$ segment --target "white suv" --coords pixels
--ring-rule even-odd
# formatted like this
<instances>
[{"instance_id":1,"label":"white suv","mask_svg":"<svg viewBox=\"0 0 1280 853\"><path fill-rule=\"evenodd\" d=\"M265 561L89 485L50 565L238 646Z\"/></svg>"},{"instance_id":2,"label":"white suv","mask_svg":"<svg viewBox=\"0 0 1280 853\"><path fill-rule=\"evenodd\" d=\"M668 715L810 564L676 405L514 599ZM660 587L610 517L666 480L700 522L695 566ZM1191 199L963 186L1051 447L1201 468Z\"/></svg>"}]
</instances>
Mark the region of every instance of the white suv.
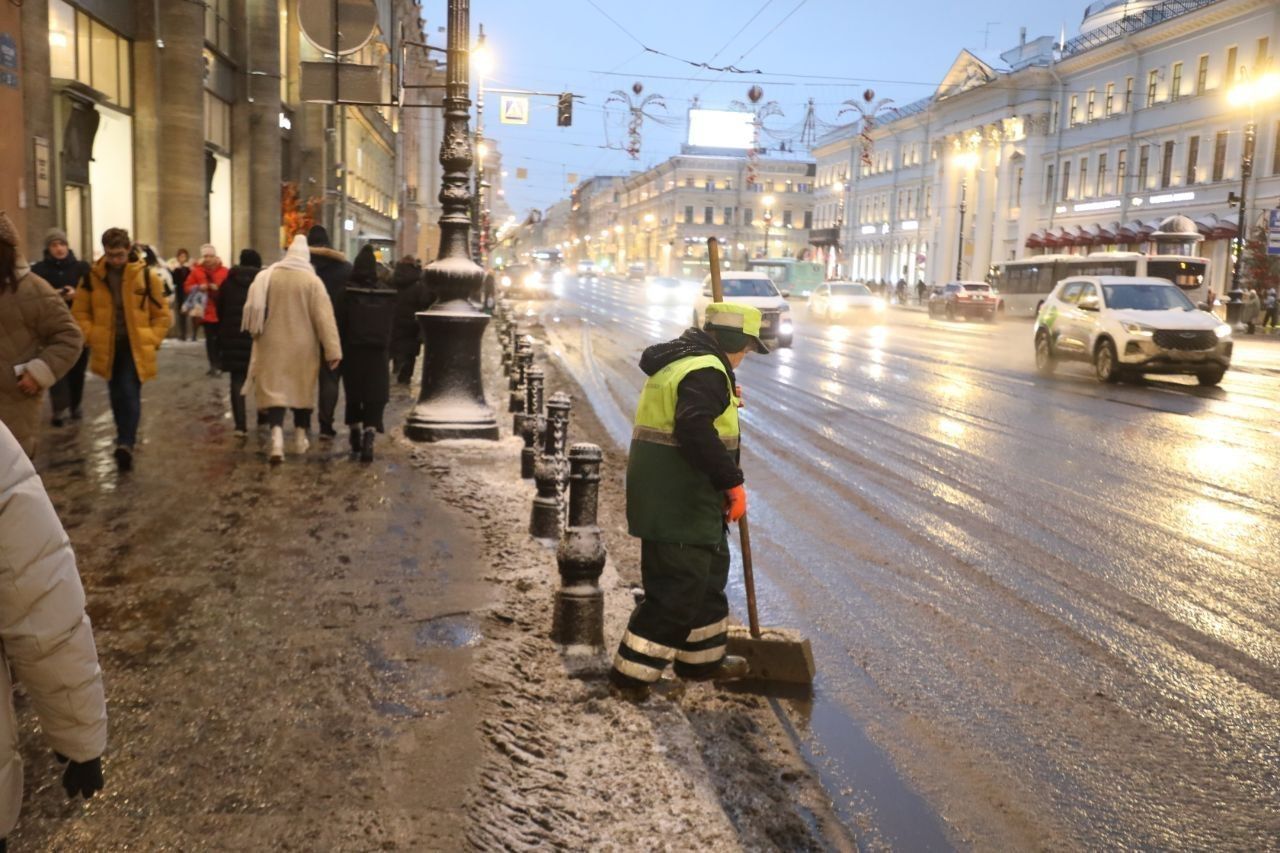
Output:
<instances>
[{"instance_id":1,"label":"white suv","mask_svg":"<svg viewBox=\"0 0 1280 853\"><path fill-rule=\"evenodd\" d=\"M758 308L762 314L761 337L769 347L791 347L794 333L789 304L766 273L755 271L724 270L721 276L724 300L748 305ZM712 301L711 279L708 274L704 279L701 295L694 302L692 321L695 327L702 329L706 308Z\"/></svg>"},{"instance_id":2,"label":"white suv","mask_svg":"<svg viewBox=\"0 0 1280 853\"><path fill-rule=\"evenodd\" d=\"M1117 382L1127 374L1136 375L1147 373L1195 375L1202 386L1218 385L1230 365L1232 352L1231 327L1199 308L1177 287L1165 279L1118 276L1094 276L1063 279L1045 300L1037 315L1034 332L1036 366L1041 375L1051 376L1059 360L1090 361L1100 382Z\"/></svg>"}]
</instances>

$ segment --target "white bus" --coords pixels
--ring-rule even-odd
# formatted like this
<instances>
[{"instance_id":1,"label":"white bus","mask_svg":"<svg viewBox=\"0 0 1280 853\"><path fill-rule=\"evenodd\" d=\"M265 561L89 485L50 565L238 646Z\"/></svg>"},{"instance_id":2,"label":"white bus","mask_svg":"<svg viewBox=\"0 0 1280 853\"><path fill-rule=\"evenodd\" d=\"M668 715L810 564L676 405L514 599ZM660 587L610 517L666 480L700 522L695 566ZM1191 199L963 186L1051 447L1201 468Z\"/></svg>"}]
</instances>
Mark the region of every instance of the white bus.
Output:
<instances>
[{"instance_id":1,"label":"white bus","mask_svg":"<svg viewBox=\"0 0 1280 853\"><path fill-rule=\"evenodd\" d=\"M1206 258L1177 255L1149 255L1133 252L1096 252L1086 255L1040 255L996 264L989 281L999 294L1004 312L1010 316L1035 317L1045 297L1060 280L1069 276L1095 275L1151 276L1166 279L1177 285L1196 303L1207 299L1206 277L1208 262Z\"/></svg>"}]
</instances>

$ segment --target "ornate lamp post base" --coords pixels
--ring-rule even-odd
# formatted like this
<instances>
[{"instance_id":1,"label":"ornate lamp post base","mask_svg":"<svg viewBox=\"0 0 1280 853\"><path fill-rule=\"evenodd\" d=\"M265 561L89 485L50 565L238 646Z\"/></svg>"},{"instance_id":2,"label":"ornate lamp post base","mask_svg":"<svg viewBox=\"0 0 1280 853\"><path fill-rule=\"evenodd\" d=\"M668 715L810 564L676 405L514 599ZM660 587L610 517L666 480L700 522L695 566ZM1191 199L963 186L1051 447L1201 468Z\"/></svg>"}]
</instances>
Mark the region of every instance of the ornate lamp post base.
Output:
<instances>
[{"instance_id":1,"label":"ornate lamp post base","mask_svg":"<svg viewBox=\"0 0 1280 853\"><path fill-rule=\"evenodd\" d=\"M481 341L490 318L462 301L450 302L415 315L427 341L421 394L405 425L405 435L416 441L436 441L454 439L475 439L498 440L499 428L494 412L485 401L481 371ZM429 265L426 275L430 281L432 271Z\"/></svg>"}]
</instances>

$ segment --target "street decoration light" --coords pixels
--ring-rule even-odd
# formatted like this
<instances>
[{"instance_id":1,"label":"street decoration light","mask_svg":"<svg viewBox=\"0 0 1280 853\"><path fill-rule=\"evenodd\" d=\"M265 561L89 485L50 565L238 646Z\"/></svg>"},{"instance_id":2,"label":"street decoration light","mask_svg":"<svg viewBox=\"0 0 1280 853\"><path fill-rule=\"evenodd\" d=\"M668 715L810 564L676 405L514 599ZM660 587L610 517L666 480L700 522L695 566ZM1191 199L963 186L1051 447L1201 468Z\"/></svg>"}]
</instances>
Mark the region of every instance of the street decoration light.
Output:
<instances>
[{"instance_id":1,"label":"street decoration light","mask_svg":"<svg viewBox=\"0 0 1280 853\"><path fill-rule=\"evenodd\" d=\"M887 98L876 100L876 92L872 89L866 89L859 100L847 100L843 102L846 109L839 110L838 117L850 112L856 112L860 119L861 164L869 169L873 165L872 154L874 143L872 133L881 117L890 117L897 112L897 108L891 106L894 100Z\"/></svg>"},{"instance_id":2,"label":"street decoration light","mask_svg":"<svg viewBox=\"0 0 1280 853\"><path fill-rule=\"evenodd\" d=\"M753 185L757 180L761 130L765 119L774 116L783 116L784 114L779 104L775 101L770 101L763 104L759 103L763 96L763 89L758 85L754 85L749 88L747 95L749 103L738 101L731 102L731 108L752 113L752 144L748 151L746 175L746 182Z\"/></svg>"},{"instance_id":3,"label":"street decoration light","mask_svg":"<svg viewBox=\"0 0 1280 853\"><path fill-rule=\"evenodd\" d=\"M490 319L470 301L482 290L484 271L470 257L470 177L473 149L469 128L469 0L449 0L447 12L446 88L443 111L445 122L439 156L442 172L439 257L424 268L423 280L435 300L429 309L415 314L427 342L420 397L405 423L407 437L419 441L467 438L498 440L499 430L493 411L485 401L480 359L482 337Z\"/></svg>"},{"instance_id":4,"label":"street decoration light","mask_svg":"<svg viewBox=\"0 0 1280 853\"><path fill-rule=\"evenodd\" d=\"M1255 114L1257 107L1280 99L1280 72L1265 67L1258 75L1246 75L1227 92L1228 103L1238 109L1248 109L1248 118L1245 125L1241 162L1241 189L1239 197L1229 193L1228 204L1235 203L1239 206L1235 256L1232 274L1230 299L1233 304L1241 300L1240 279L1244 257L1246 234L1246 212L1249 181L1252 175L1256 138L1256 127Z\"/></svg>"},{"instance_id":5,"label":"street decoration light","mask_svg":"<svg viewBox=\"0 0 1280 853\"><path fill-rule=\"evenodd\" d=\"M653 94L640 98L644 90L643 84L637 81L631 88L631 93L621 90L614 90L604 103L606 107L612 103L625 104L629 112L628 127L628 142L625 149L632 160L638 160L641 148L641 130L645 116L658 120L656 116L648 115L646 108L655 107L666 110L666 104L661 95Z\"/></svg>"},{"instance_id":6,"label":"street decoration light","mask_svg":"<svg viewBox=\"0 0 1280 853\"><path fill-rule=\"evenodd\" d=\"M976 168L979 162L979 157L976 151L970 149L957 152L953 157L953 163L960 172L959 225L956 271L956 280L963 280L962 272L964 237L964 224L967 207L967 184L968 172Z\"/></svg>"}]
</instances>

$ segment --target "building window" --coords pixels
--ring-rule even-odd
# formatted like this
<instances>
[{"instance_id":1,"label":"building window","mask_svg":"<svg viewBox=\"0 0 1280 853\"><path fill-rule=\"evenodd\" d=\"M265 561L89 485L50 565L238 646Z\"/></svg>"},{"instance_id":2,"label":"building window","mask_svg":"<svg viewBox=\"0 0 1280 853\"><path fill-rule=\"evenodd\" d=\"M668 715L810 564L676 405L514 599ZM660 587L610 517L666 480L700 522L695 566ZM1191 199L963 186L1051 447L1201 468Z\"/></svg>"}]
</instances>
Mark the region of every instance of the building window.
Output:
<instances>
[{"instance_id":1,"label":"building window","mask_svg":"<svg viewBox=\"0 0 1280 853\"><path fill-rule=\"evenodd\" d=\"M1060 200L1066 200L1070 199L1071 181L1071 161L1064 161L1062 164L1061 191Z\"/></svg>"},{"instance_id":2,"label":"building window","mask_svg":"<svg viewBox=\"0 0 1280 853\"><path fill-rule=\"evenodd\" d=\"M1198 61L1196 87L1196 95L1203 95L1207 88L1209 60L1209 56L1206 54L1200 56Z\"/></svg>"},{"instance_id":3,"label":"building window","mask_svg":"<svg viewBox=\"0 0 1280 853\"><path fill-rule=\"evenodd\" d=\"M1191 136L1188 141L1188 150L1186 174L1186 184L1191 185L1196 184L1198 177L1197 171L1200 142L1200 136Z\"/></svg>"},{"instance_id":4,"label":"building window","mask_svg":"<svg viewBox=\"0 0 1280 853\"><path fill-rule=\"evenodd\" d=\"M933 189L931 185L925 189L924 204L924 216L927 218L931 216L932 208L932 201Z\"/></svg>"},{"instance_id":5,"label":"building window","mask_svg":"<svg viewBox=\"0 0 1280 853\"><path fill-rule=\"evenodd\" d=\"M1090 123L1094 120L1094 116L1096 93L1096 89L1089 89L1086 96L1086 104L1085 119L1086 123Z\"/></svg>"},{"instance_id":6,"label":"building window","mask_svg":"<svg viewBox=\"0 0 1280 853\"><path fill-rule=\"evenodd\" d=\"M694 220L694 210L693 206L686 206L684 209L684 217L683 222L687 224L692 224Z\"/></svg>"},{"instance_id":7,"label":"building window","mask_svg":"<svg viewBox=\"0 0 1280 853\"><path fill-rule=\"evenodd\" d=\"M812 211L807 210L804 212L803 223L803 228L807 230L813 228Z\"/></svg>"},{"instance_id":8,"label":"building window","mask_svg":"<svg viewBox=\"0 0 1280 853\"><path fill-rule=\"evenodd\" d=\"M710 225L714 224L714 208L710 206L706 206L704 209L703 224Z\"/></svg>"},{"instance_id":9,"label":"building window","mask_svg":"<svg viewBox=\"0 0 1280 853\"><path fill-rule=\"evenodd\" d=\"M1274 139L1273 158L1272 175L1280 176L1280 120L1275 124Z\"/></svg>"},{"instance_id":10,"label":"building window","mask_svg":"<svg viewBox=\"0 0 1280 853\"><path fill-rule=\"evenodd\" d=\"M205 138L206 142L214 145L227 152L231 151L231 108L230 104L206 90L204 94L204 118Z\"/></svg>"},{"instance_id":11,"label":"building window","mask_svg":"<svg viewBox=\"0 0 1280 853\"><path fill-rule=\"evenodd\" d=\"M1228 86L1234 83L1238 78L1239 73L1238 60L1238 47L1233 45L1227 49L1225 72L1225 81Z\"/></svg>"},{"instance_id":12,"label":"building window","mask_svg":"<svg viewBox=\"0 0 1280 853\"><path fill-rule=\"evenodd\" d=\"M102 93L111 103L126 108L132 107L131 43L100 22L77 10L63 0L50 0L48 13L49 29L50 71L52 77L78 81Z\"/></svg>"},{"instance_id":13,"label":"building window","mask_svg":"<svg viewBox=\"0 0 1280 853\"><path fill-rule=\"evenodd\" d=\"M791 227L793 223L792 210L783 210L782 223L784 228Z\"/></svg>"},{"instance_id":14,"label":"building window","mask_svg":"<svg viewBox=\"0 0 1280 853\"><path fill-rule=\"evenodd\" d=\"M205 14L205 42L215 49L224 54L228 54L230 50L230 26L231 0L204 0Z\"/></svg>"},{"instance_id":15,"label":"building window","mask_svg":"<svg viewBox=\"0 0 1280 853\"><path fill-rule=\"evenodd\" d=\"M1127 113L1132 109L1134 86L1134 77L1127 77L1125 90L1123 111Z\"/></svg>"},{"instance_id":16,"label":"building window","mask_svg":"<svg viewBox=\"0 0 1280 853\"><path fill-rule=\"evenodd\" d=\"M1113 113L1114 107L1115 84L1110 82L1106 84L1104 96L1104 117L1110 118Z\"/></svg>"},{"instance_id":17,"label":"building window","mask_svg":"<svg viewBox=\"0 0 1280 853\"><path fill-rule=\"evenodd\" d=\"M733 225L733 207L725 207L723 210L723 221L725 225Z\"/></svg>"},{"instance_id":18,"label":"building window","mask_svg":"<svg viewBox=\"0 0 1280 853\"><path fill-rule=\"evenodd\" d=\"M1161 188L1168 188L1172 183L1172 170L1174 154L1174 142L1171 140L1164 143L1161 167L1160 184Z\"/></svg>"},{"instance_id":19,"label":"building window","mask_svg":"<svg viewBox=\"0 0 1280 853\"><path fill-rule=\"evenodd\" d=\"M695 184L693 177L685 177L685 188L693 188Z\"/></svg>"},{"instance_id":20,"label":"building window","mask_svg":"<svg viewBox=\"0 0 1280 853\"><path fill-rule=\"evenodd\" d=\"M1055 167L1052 163L1047 166L1044 199L1044 203L1049 203L1053 201L1053 196L1055 184Z\"/></svg>"},{"instance_id":21,"label":"building window","mask_svg":"<svg viewBox=\"0 0 1280 853\"><path fill-rule=\"evenodd\" d=\"M1149 108L1155 105L1157 98L1159 74L1158 70L1153 69L1148 73L1146 99L1145 106Z\"/></svg>"},{"instance_id":22,"label":"building window","mask_svg":"<svg viewBox=\"0 0 1280 853\"><path fill-rule=\"evenodd\" d=\"M1068 122L1068 127L1075 127L1078 122L1078 95L1070 95Z\"/></svg>"},{"instance_id":23,"label":"building window","mask_svg":"<svg viewBox=\"0 0 1280 853\"><path fill-rule=\"evenodd\" d=\"M1269 37L1260 37L1257 42L1257 51L1255 63L1255 70L1260 73L1266 66L1269 53Z\"/></svg>"},{"instance_id":24,"label":"building window","mask_svg":"<svg viewBox=\"0 0 1280 853\"><path fill-rule=\"evenodd\" d=\"M1057 134L1059 127L1060 104L1056 99L1051 102L1050 125L1049 132L1052 134ZM934 155L935 160L937 152L935 147Z\"/></svg>"},{"instance_id":25,"label":"building window","mask_svg":"<svg viewBox=\"0 0 1280 853\"><path fill-rule=\"evenodd\" d=\"M1169 98L1172 102L1178 100L1181 96L1181 89L1183 66L1182 62L1173 63Z\"/></svg>"},{"instance_id":26,"label":"building window","mask_svg":"<svg viewBox=\"0 0 1280 853\"><path fill-rule=\"evenodd\" d=\"M1143 144L1139 150L1139 159L1136 191L1141 192L1146 190L1149 173L1149 160L1150 146Z\"/></svg>"},{"instance_id":27,"label":"building window","mask_svg":"<svg viewBox=\"0 0 1280 853\"><path fill-rule=\"evenodd\" d=\"M1096 189L1095 195L1100 197L1107 195L1107 166L1108 157L1107 153L1103 152L1098 154L1098 169Z\"/></svg>"},{"instance_id":28,"label":"building window","mask_svg":"<svg viewBox=\"0 0 1280 853\"><path fill-rule=\"evenodd\" d=\"M1125 181L1127 174L1127 149L1121 149L1117 151L1116 174L1116 183L1117 195L1126 192Z\"/></svg>"},{"instance_id":29,"label":"building window","mask_svg":"<svg viewBox=\"0 0 1280 853\"><path fill-rule=\"evenodd\" d=\"M1215 139L1213 161L1211 176L1213 182L1221 182L1224 178L1228 135L1228 131L1221 131L1216 134Z\"/></svg>"},{"instance_id":30,"label":"building window","mask_svg":"<svg viewBox=\"0 0 1280 853\"><path fill-rule=\"evenodd\" d=\"M1021 202L1024 179L1024 167L1020 166L1016 169L1015 175L1014 208L1021 208Z\"/></svg>"},{"instance_id":31,"label":"building window","mask_svg":"<svg viewBox=\"0 0 1280 853\"><path fill-rule=\"evenodd\" d=\"M1080 162L1080 170L1078 178L1078 188L1077 193L1078 197L1083 199L1087 196L1088 186L1088 158L1083 158Z\"/></svg>"}]
</instances>

